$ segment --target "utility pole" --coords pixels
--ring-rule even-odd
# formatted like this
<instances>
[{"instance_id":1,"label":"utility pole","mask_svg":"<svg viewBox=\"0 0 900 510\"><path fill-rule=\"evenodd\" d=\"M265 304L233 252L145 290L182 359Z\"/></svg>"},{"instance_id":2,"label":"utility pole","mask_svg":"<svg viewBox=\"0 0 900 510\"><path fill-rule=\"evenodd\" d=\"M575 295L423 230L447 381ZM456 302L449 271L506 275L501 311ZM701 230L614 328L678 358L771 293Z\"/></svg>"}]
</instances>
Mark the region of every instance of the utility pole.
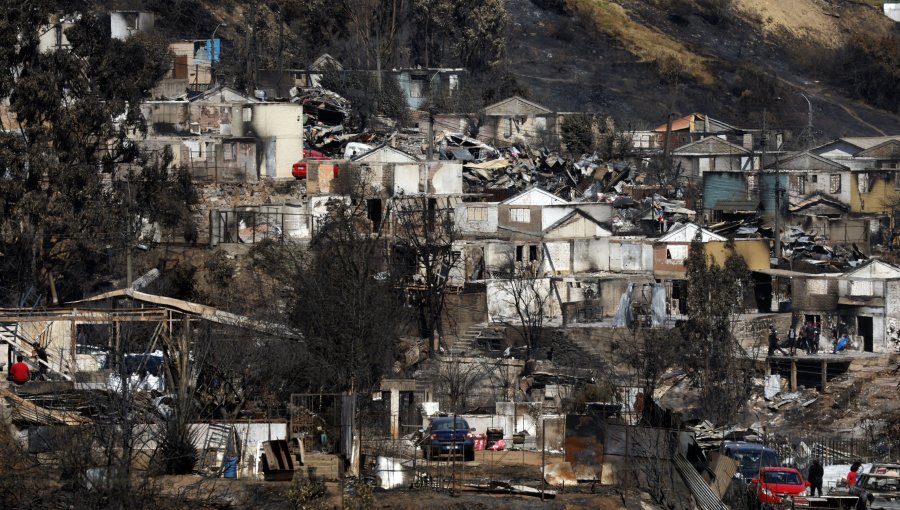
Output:
<instances>
[{"instance_id":1,"label":"utility pole","mask_svg":"<svg viewBox=\"0 0 900 510\"><path fill-rule=\"evenodd\" d=\"M802 138L807 142L806 149L811 148L815 143L813 127L812 113L812 107L811 102L807 96L801 92L797 93L804 98L808 104L808 108L807 123L804 129Z\"/></svg>"},{"instance_id":2,"label":"utility pole","mask_svg":"<svg viewBox=\"0 0 900 510\"><path fill-rule=\"evenodd\" d=\"M776 134L775 171L775 219L774 223L775 227L775 252L776 266L780 266L781 258L781 237L780 233L781 223L780 219L781 213L780 209L781 205L780 175L778 155L779 146L777 142L777 136Z\"/></svg>"}]
</instances>

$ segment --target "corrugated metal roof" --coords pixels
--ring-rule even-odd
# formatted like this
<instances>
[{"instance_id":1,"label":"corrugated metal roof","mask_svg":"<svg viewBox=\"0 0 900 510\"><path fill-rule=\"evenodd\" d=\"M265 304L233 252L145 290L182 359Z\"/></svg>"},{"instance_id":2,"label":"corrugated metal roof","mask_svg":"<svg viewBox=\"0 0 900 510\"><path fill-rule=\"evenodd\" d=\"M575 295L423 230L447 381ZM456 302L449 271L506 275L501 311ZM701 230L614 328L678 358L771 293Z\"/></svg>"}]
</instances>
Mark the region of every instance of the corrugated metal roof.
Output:
<instances>
[{"instance_id":1,"label":"corrugated metal roof","mask_svg":"<svg viewBox=\"0 0 900 510\"><path fill-rule=\"evenodd\" d=\"M684 456L680 452L675 454L674 459L676 468L679 472L700 506L704 510L728 510L728 508L712 490L706 482Z\"/></svg>"}]
</instances>

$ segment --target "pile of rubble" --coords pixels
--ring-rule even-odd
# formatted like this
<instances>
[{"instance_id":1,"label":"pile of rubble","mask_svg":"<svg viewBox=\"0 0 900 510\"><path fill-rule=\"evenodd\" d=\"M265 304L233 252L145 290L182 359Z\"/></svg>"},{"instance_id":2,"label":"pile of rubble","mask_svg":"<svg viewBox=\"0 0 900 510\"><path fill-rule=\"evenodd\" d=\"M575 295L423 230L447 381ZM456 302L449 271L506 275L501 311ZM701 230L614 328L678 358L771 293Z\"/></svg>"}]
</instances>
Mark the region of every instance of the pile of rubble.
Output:
<instances>
[{"instance_id":1,"label":"pile of rubble","mask_svg":"<svg viewBox=\"0 0 900 510\"><path fill-rule=\"evenodd\" d=\"M823 239L814 234L808 234L799 227L793 225L782 236L783 256L793 262L800 262L814 268L839 271L858 266L869 258L854 245L849 246L837 245L830 247L824 244Z\"/></svg>"}]
</instances>

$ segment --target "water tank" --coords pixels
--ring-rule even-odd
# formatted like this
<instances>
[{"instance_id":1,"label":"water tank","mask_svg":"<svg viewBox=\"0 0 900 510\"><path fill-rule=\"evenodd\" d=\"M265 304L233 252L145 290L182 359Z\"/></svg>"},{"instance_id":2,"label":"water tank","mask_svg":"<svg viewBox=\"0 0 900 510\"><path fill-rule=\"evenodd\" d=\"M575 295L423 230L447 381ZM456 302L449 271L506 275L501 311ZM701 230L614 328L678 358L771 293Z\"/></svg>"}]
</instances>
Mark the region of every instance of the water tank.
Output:
<instances>
[{"instance_id":1,"label":"water tank","mask_svg":"<svg viewBox=\"0 0 900 510\"><path fill-rule=\"evenodd\" d=\"M282 207L283 215L284 234L286 239L300 239L308 236L308 226L306 220L305 208L301 201L289 201Z\"/></svg>"}]
</instances>

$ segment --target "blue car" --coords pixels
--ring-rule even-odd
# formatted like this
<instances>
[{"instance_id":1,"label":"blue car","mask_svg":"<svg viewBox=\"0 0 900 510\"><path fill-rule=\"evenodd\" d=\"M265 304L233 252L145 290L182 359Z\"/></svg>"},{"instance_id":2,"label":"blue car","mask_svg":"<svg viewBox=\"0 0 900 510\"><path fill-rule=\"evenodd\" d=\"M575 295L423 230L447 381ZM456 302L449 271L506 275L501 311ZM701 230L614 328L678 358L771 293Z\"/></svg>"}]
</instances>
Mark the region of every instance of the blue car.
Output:
<instances>
[{"instance_id":1,"label":"blue car","mask_svg":"<svg viewBox=\"0 0 900 510\"><path fill-rule=\"evenodd\" d=\"M442 456L457 456L462 454L464 461L474 461L474 440L471 429L465 419L458 417L434 417L425 432L420 444L422 448L424 457L430 460Z\"/></svg>"}]
</instances>

